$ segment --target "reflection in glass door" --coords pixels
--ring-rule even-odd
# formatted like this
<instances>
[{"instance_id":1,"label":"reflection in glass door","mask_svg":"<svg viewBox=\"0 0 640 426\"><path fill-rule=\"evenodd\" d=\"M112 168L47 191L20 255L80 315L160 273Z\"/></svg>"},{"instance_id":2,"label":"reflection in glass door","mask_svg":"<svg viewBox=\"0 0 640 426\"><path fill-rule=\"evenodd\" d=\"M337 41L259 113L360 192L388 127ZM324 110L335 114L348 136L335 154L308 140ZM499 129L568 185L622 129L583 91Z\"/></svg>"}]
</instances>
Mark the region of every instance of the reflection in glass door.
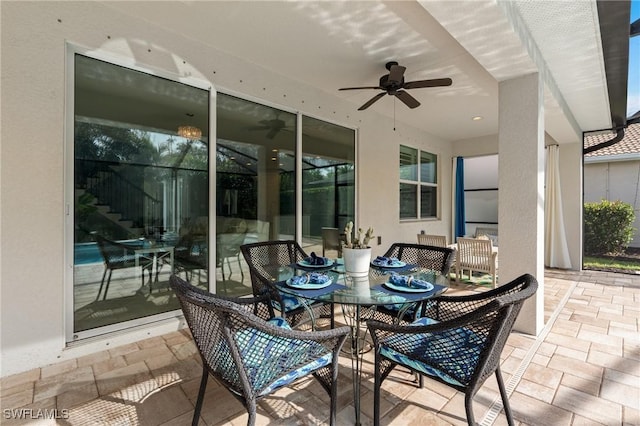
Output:
<instances>
[{"instance_id":1,"label":"reflection in glass door","mask_svg":"<svg viewBox=\"0 0 640 426\"><path fill-rule=\"evenodd\" d=\"M86 337L152 320L158 314L180 309L168 286L168 277L173 270L205 288L207 284L208 197L209 139L209 91L76 54L74 64L74 247L73 328L74 338Z\"/></svg>"},{"instance_id":2,"label":"reflection in glass door","mask_svg":"<svg viewBox=\"0 0 640 426\"><path fill-rule=\"evenodd\" d=\"M303 171L302 212L303 245L308 252L322 253L323 228L336 228L338 233L342 233L347 222L354 220L355 212L355 134L354 130L309 117L302 116L302 149L303 153L302 164ZM330 238L331 232L337 231L325 230L325 238ZM338 252L333 251L324 255L336 257Z\"/></svg>"}]
</instances>

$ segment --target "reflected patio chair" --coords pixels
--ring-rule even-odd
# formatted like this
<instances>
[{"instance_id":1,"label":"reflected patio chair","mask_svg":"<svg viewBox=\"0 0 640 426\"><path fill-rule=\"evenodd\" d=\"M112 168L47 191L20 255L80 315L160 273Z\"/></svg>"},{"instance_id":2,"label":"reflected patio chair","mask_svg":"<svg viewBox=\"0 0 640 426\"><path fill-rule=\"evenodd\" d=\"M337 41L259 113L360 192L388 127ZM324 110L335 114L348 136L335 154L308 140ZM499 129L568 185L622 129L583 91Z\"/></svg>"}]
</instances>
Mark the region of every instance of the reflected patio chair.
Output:
<instances>
[{"instance_id":1,"label":"reflected patio chair","mask_svg":"<svg viewBox=\"0 0 640 426\"><path fill-rule=\"evenodd\" d=\"M218 260L217 262L221 269L223 282L231 278L233 271L230 260L231 258L235 258L238 264L242 283L244 280L244 272L240 262L240 256L241 252L240 247L244 242L246 233L222 233L217 235L217 242L216 253ZM225 277L225 260L229 270L229 275Z\"/></svg>"},{"instance_id":2,"label":"reflected patio chair","mask_svg":"<svg viewBox=\"0 0 640 426\"><path fill-rule=\"evenodd\" d=\"M100 252L103 258L105 268L97 296L95 300L98 301L106 280L106 286L104 291L103 300L106 300L107 295L109 288L113 270L117 270L136 267L136 258L139 267L141 268L142 287L145 281L144 271L148 270L150 283L152 279L153 259L143 256L137 256L136 250L141 249L143 245L126 244L110 240L99 235L95 234L94 236Z\"/></svg>"},{"instance_id":3,"label":"reflected patio chair","mask_svg":"<svg viewBox=\"0 0 640 426\"><path fill-rule=\"evenodd\" d=\"M195 270L198 274L198 281L201 281L201 272L207 270L208 266L208 240L206 235L200 234L186 234L181 237L176 244L174 250L174 267L175 273L184 272L186 280L190 281Z\"/></svg>"},{"instance_id":4,"label":"reflected patio chair","mask_svg":"<svg viewBox=\"0 0 640 426\"><path fill-rule=\"evenodd\" d=\"M425 245L441 247L447 247L447 240L445 235L417 234L418 244Z\"/></svg>"},{"instance_id":5,"label":"reflected patio chair","mask_svg":"<svg viewBox=\"0 0 640 426\"><path fill-rule=\"evenodd\" d=\"M430 270L435 271L445 276L449 275L450 269L454 259L454 250L450 248L407 243L393 243L384 255L386 257L394 257L410 265L417 265L420 270ZM396 318L402 305L381 305L375 308L374 319L386 322L391 322L397 320L402 322L405 318ZM418 305L406 311L406 314L410 315L412 321L418 311ZM388 271L382 271L371 267L370 273L375 275L378 274L388 273Z\"/></svg>"},{"instance_id":6,"label":"reflected patio chair","mask_svg":"<svg viewBox=\"0 0 640 426\"><path fill-rule=\"evenodd\" d=\"M484 272L492 275L492 287L496 288L496 263L497 251L494 251L491 239L459 238L457 243L455 268L456 272L456 280L462 280L463 270L468 270L470 280L472 277L473 272Z\"/></svg>"},{"instance_id":7,"label":"reflected patio chair","mask_svg":"<svg viewBox=\"0 0 640 426\"><path fill-rule=\"evenodd\" d=\"M321 230L322 238L322 255L326 257L326 250L336 250L338 259L342 257L342 244L343 242L338 228L323 227Z\"/></svg>"},{"instance_id":8,"label":"reflected patio chair","mask_svg":"<svg viewBox=\"0 0 640 426\"><path fill-rule=\"evenodd\" d=\"M170 279L170 284L178 298L187 323L202 359L203 371L193 418L192 425L198 425L209 374L225 387L244 405L249 415L247 425L255 425L257 401L271 394L280 388L291 384L301 378L312 374L330 396L330 425L335 424L337 400L338 360L340 350L350 330L347 326L336 329L312 332L291 330L284 319L274 317L268 293L258 298L223 298L198 288L173 275Z\"/></svg>"},{"instance_id":9,"label":"reflected patio chair","mask_svg":"<svg viewBox=\"0 0 640 426\"><path fill-rule=\"evenodd\" d=\"M537 281L532 275L525 274L496 289L464 296L440 296L423 303L421 317L411 324L402 326L373 321L366 323L375 344L374 381L374 425L380 425L380 410L381 384L396 366L402 366L464 393L467 421L470 426L475 425L472 406L473 398L489 376L495 374L508 424L513 425L512 415L500 368L500 356L524 301L537 291Z\"/></svg>"},{"instance_id":10,"label":"reflected patio chair","mask_svg":"<svg viewBox=\"0 0 640 426\"><path fill-rule=\"evenodd\" d=\"M281 312L282 317L286 318L293 327L299 324L309 315L308 308L320 311L318 317L329 317L332 329L334 325L334 307L333 303L303 301L292 295L280 292L274 284L282 279L279 275L283 267L287 267L299 261L309 257L295 240L278 240L245 244L240 247L249 268L253 293L256 297L268 293L271 298L274 308Z\"/></svg>"}]
</instances>

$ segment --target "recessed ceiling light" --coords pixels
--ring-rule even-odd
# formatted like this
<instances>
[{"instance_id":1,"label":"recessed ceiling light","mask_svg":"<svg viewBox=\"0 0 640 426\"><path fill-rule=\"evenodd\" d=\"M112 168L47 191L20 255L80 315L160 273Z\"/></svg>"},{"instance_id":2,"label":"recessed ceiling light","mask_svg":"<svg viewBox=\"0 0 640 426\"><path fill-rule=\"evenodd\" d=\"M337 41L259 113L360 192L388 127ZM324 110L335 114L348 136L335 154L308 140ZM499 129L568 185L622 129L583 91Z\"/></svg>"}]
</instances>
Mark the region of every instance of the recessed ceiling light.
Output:
<instances>
[{"instance_id":1,"label":"recessed ceiling light","mask_svg":"<svg viewBox=\"0 0 640 426\"><path fill-rule=\"evenodd\" d=\"M476 116L472 117L472 120L474 121L478 121L483 120L483 117L481 116Z\"/></svg>"}]
</instances>

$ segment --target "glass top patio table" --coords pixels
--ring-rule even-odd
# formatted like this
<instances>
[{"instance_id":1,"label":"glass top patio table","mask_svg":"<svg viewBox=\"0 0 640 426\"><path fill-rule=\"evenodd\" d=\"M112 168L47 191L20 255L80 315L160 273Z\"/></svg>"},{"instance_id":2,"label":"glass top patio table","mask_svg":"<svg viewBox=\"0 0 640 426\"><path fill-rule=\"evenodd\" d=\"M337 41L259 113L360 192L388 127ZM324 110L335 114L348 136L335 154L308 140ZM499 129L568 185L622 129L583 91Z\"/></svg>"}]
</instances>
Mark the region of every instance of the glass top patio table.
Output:
<instances>
[{"instance_id":1,"label":"glass top patio table","mask_svg":"<svg viewBox=\"0 0 640 426\"><path fill-rule=\"evenodd\" d=\"M349 352L351 356L355 415L355 424L360 426L360 394L362 376L363 354L367 350L365 346L366 332L361 332L362 325L371 315L379 305L399 305L398 318L402 318L405 312L416 303L427 300L440 294L447 290L449 282L449 278L431 270L422 270L416 264L396 269L371 267L368 275L359 277L346 275L341 267L316 271L330 277L333 282L324 288L304 289L290 287L287 283L293 276L311 273L308 269L302 269L295 265L280 267L278 271L278 280L275 284L280 291L293 295L301 300L329 302L341 305L345 319L351 328L351 347ZM423 280L433 284L433 288L425 291L409 290L401 291L395 290L387 286L388 278L393 271L401 275L411 275L416 279ZM313 323L313 312L309 310Z\"/></svg>"}]
</instances>

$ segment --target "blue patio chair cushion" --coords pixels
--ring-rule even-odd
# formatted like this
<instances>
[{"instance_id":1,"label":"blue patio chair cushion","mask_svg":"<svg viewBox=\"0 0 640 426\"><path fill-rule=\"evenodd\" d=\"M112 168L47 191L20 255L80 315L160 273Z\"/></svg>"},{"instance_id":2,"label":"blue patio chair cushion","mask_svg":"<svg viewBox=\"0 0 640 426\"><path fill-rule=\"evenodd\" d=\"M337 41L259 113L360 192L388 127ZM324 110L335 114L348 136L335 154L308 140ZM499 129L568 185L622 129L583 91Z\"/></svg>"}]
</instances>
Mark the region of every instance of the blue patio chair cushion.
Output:
<instances>
[{"instance_id":1,"label":"blue patio chair cushion","mask_svg":"<svg viewBox=\"0 0 640 426\"><path fill-rule=\"evenodd\" d=\"M468 328L459 328L443 333L430 333L406 335L392 335L381 344L380 354L398 364L403 365L426 375L438 377L448 383L459 386L463 386L467 384L473 373L473 367L477 364L479 353L486 341ZM426 316L415 321L411 325L429 325L438 322ZM408 353L404 353L399 350L400 346L414 348ZM425 357L430 363L420 362L416 357ZM440 368L433 367L439 365Z\"/></svg>"},{"instance_id":2,"label":"blue patio chair cushion","mask_svg":"<svg viewBox=\"0 0 640 426\"><path fill-rule=\"evenodd\" d=\"M285 313L292 311L296 309L304 306L304 303L294 296L289 294L284 293L280 293L282 299L285 306ZM281 311L280 303L276 301L273 301L272 304L275 309Z\"/></svg>"},{"instance_id":3,"label":"blue patio chair cushion","mask_svg":"<svg viewBox=\"0 0 640 426\"><path fill-rule=\"evenodd\" d=\"M235 337L239 347L246 371L253 389L259 391L258 396L266 395L281 387L293 382L298 378L307 375L311 372L331 364L332 360L332 353L326 353L326 348L319 343L311 342L302 342L298 340L276 337L252 328L247 328L236 333ZM235 368L226 368L220 364L220 370L226 379L236 384L238 389L242 388ZM290 329L289 324L282 317L277 317L268 322L283 328ZM287 366L292 366L293 370L282 376L273 377L273 372L281 370ZM221 363L232 367L233 363L227 349L228 358ZM314 354L319 354L314 360ZM309 363L304 361L312 359ZM299 364L299 368L293 368Z\"/></svg>"}]
</instances>

